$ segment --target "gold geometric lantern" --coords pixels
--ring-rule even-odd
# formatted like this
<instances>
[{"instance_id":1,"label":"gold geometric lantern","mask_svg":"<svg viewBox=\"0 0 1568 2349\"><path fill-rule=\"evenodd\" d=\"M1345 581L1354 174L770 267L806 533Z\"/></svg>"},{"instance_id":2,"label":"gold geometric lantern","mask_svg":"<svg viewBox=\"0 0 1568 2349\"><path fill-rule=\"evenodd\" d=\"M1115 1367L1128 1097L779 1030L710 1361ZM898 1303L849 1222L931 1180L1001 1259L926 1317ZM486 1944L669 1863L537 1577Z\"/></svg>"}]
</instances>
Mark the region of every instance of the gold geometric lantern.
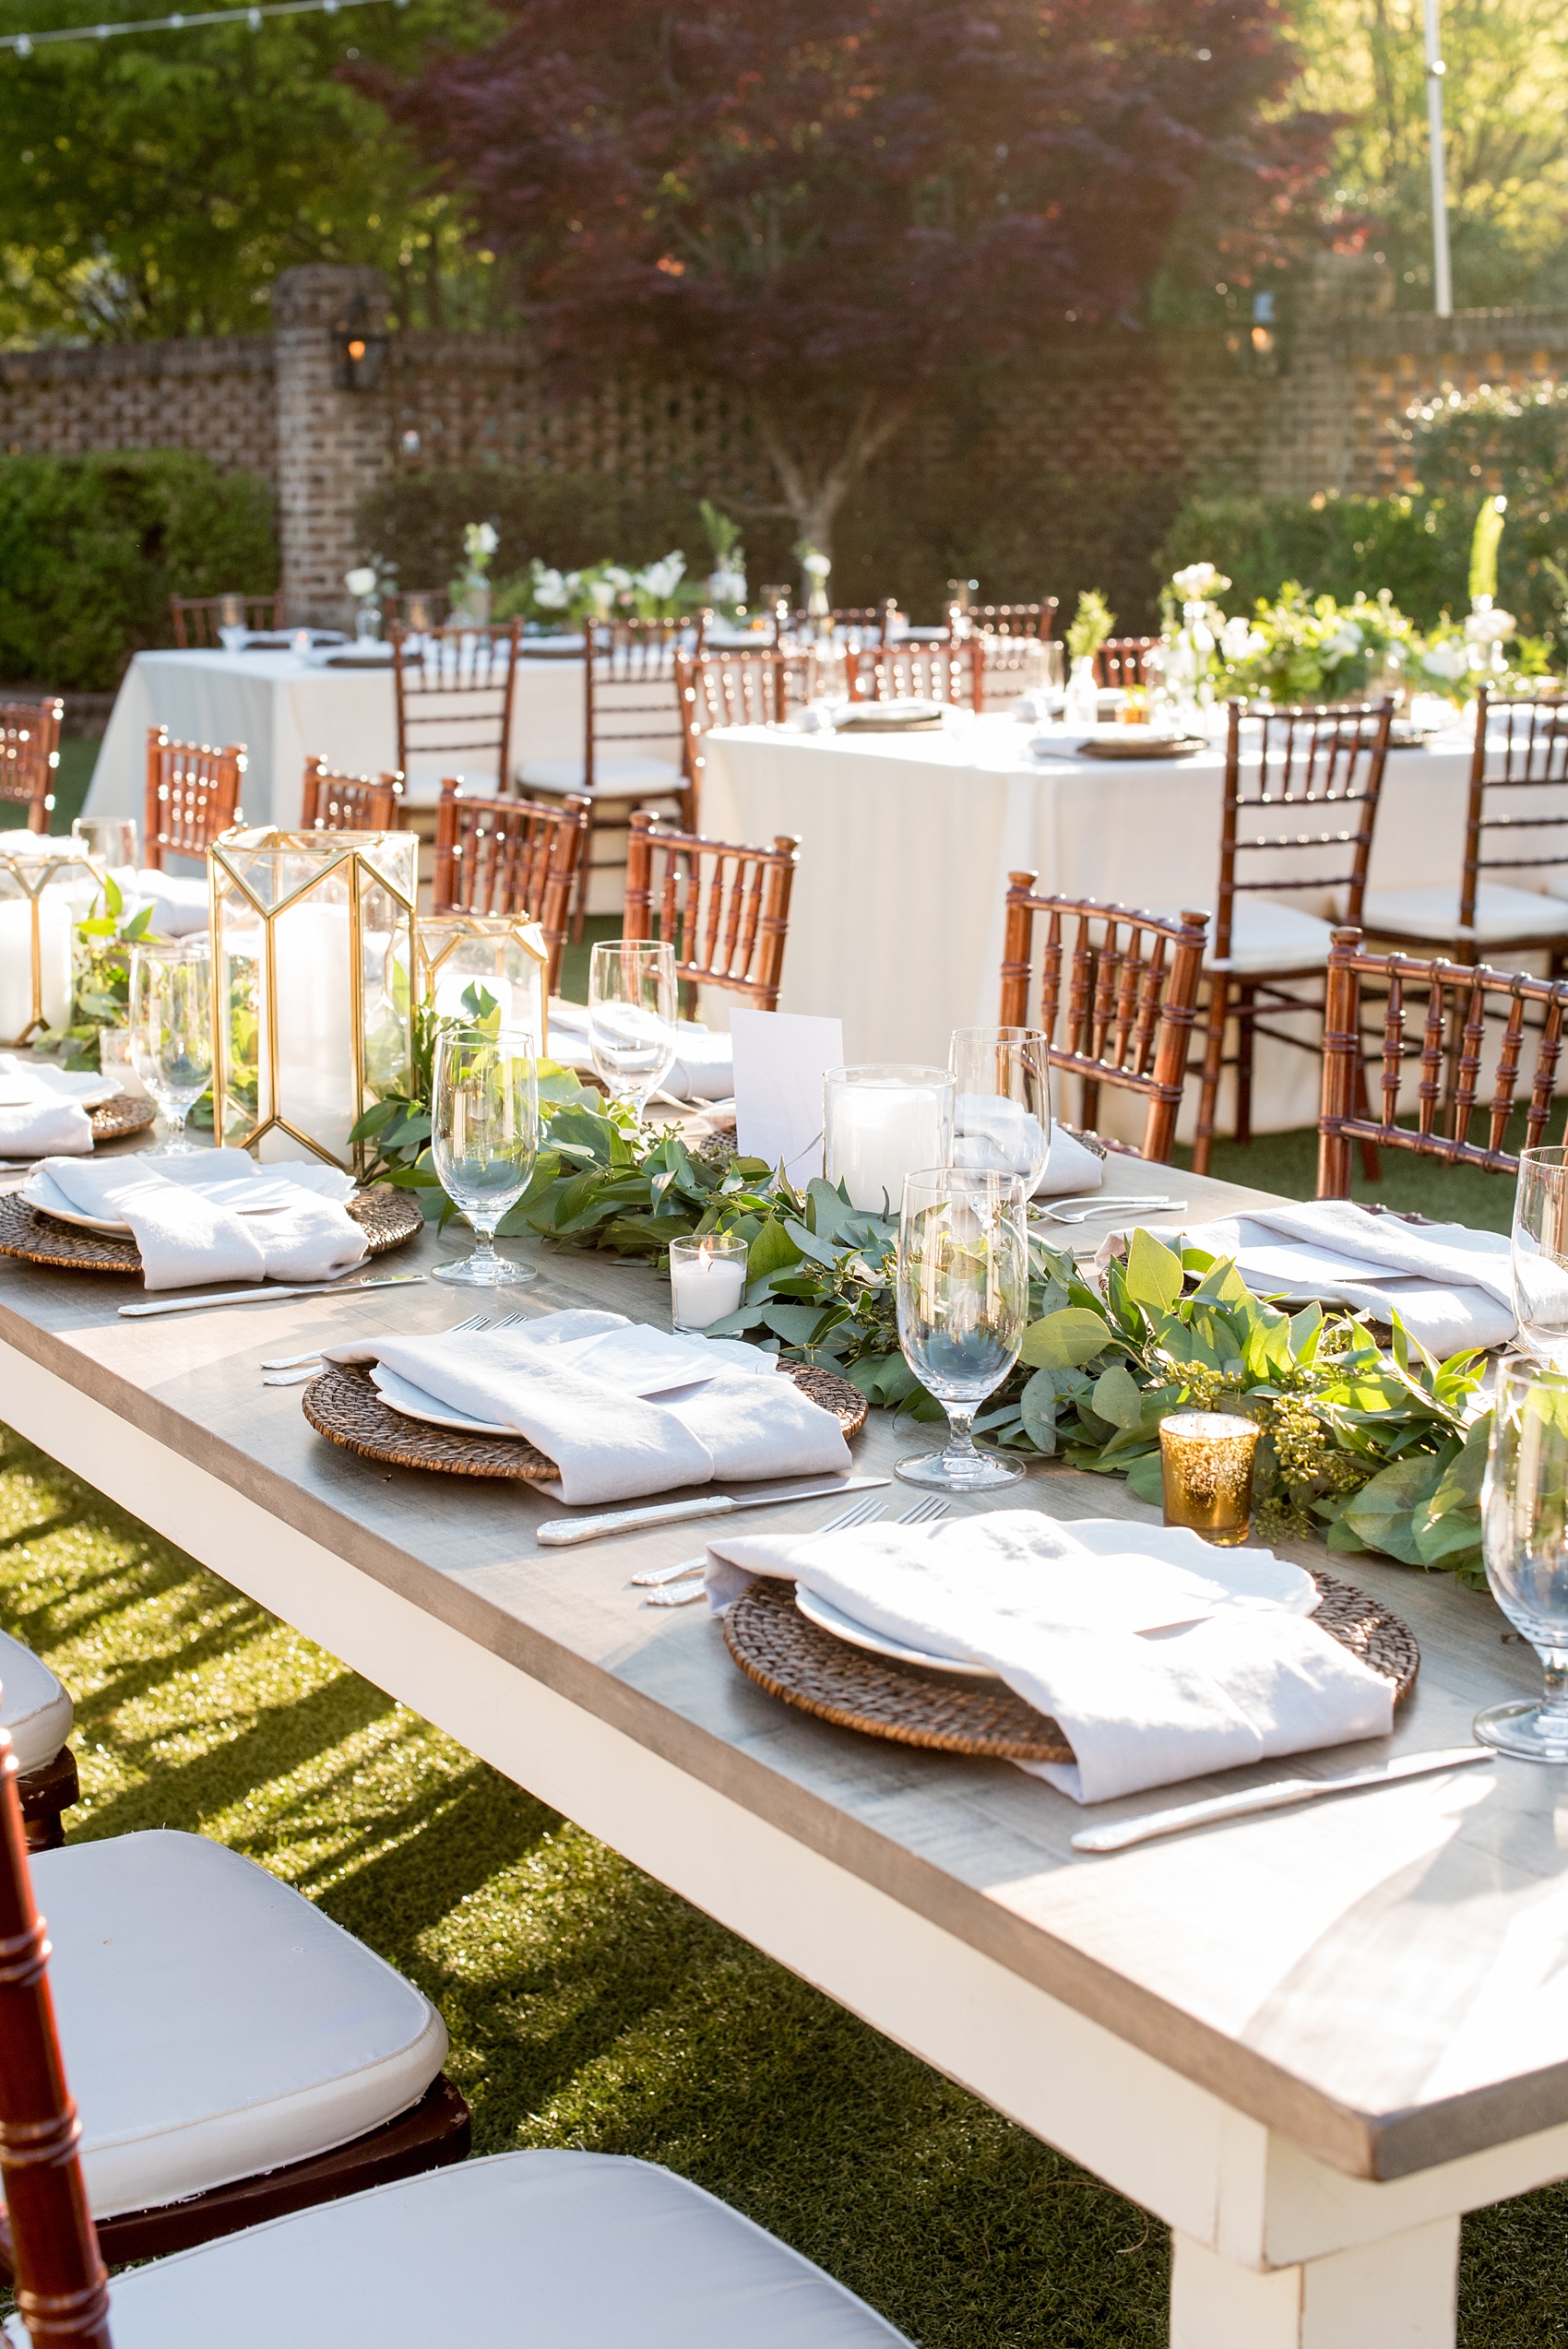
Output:
<instances>
[{"instance_id":1,"label":"gold geometric lantern","mask_svg":"<svg viewBox=\"0 0 1568 2349\"><path fill-rule=\"evenodd\" d=\"M208 851L214 1020L214 1094L217 1139L232 1146L252 1146L264 1162L297 1155L297 1145L344 1169L363 1172L367 1147L349 1139L355 1122L386 1091L407 1089L414 1076L409 974L413 962L418 840L414 833L296 833L268 828L228 832Z\"/></svg>"},{"instance_id":2,"label":"gold geometric lantern","mask_svg":"<svg viewBox=\"0 0 1568 2349\"><path fill-rule=\"evenodd\" d=\"M420 918L417 927L421 997L443 1017L466 1017L463 997L470 987L481 988L499 1004L503 1030L531 1034L537 1057L546 1057L549 950L539 924L507 917L453 912Z\"/></svg>"},{"instance_id":3,"label":"gold geometric lantern","mask_svg":"<svg viewBox=\"0 0 1568 2349\"><path fill-rule=\"evenodd\" d=\"M25 1045L37 1029L65 1027L71 1018L73 936L76 924L88 916L103 885L103 868L67 842L23 832L6 836L6 847L0 850L0 1046L10 1049Z\"/></svg>"}]
</instances>

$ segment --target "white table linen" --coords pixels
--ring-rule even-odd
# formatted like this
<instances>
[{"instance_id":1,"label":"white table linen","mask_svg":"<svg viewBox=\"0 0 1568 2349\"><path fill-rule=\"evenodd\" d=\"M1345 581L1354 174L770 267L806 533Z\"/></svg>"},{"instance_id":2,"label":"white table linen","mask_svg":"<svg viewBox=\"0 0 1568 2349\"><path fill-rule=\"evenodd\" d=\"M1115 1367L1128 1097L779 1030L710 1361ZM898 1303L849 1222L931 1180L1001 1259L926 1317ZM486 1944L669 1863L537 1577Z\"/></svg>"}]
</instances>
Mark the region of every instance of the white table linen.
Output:
<instances>
[{"instance_id":1,"label":"white table linen","mask_svg":"<svg viewBox=\"0 0 1568 2349\"><path fill-rule=\"evenodd\" d=\"M331 1278L363 1261L367 1247L364 1234L340 1204L353 1185L339 1169L300 1162L260 1169L243 1152L223 1150L172 1157L141 1157L85 1163L70 1158L42 1159L21 1189L24 1199L46 1211L62 1204L77 1214L127 1226L141 1253L145 1286L149 1292L221 1281L309 1281Z\"/></svg>"},{"instance_id":2,"label":"white table linen","mask_svg":"<svg viewBox=\"0 0 1568 2349\"><path fill-rule=\"evenodd\" d=\"M677 1059L663 1083L663 1089L683 1100L719 1101L731 1098L734 1093L733 1050L729 1032L682 1020L677 1023ZM548 1011L550 1057L566 1066L586 1071L594 1067L588 1035L588 1006L552 997Z\"/></svg>"}]
</instances>

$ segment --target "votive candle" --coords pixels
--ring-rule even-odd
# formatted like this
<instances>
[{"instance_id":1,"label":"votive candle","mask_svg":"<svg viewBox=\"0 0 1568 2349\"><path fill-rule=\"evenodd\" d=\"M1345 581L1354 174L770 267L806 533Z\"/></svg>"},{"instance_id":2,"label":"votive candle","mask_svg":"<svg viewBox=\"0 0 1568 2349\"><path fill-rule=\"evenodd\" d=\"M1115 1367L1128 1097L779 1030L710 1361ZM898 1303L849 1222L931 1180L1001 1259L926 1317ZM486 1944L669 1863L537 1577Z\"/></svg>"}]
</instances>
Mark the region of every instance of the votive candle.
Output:
<instances>
[{"instance_id":1,"label":"votive candle","mask_svg":"<svg viewBox=\"0 0 1568 2349\"><path fill-rule=\"evenodd\" d=\"M671 1241L670 1250L673 1326L678 1332L699 1333L740 1307L744 1295L748 1246L740 1235L709 1235Z\"/></svg>"},{"instance_id":2,"label":"votive candle","mask_svg":"<svg viewBox=\"0 0 1568 2349\"><path fill-rule=\"evenodd\" d=\"M1254 1451L1260 1431L1257 1422L1240 1415L1187 1410L1169 1415L1159 1425L1165 1524L1191 1528L1217 1546L1237 1546L1245 1540L1250 1528Z\"/></svg>"}]
</instances>

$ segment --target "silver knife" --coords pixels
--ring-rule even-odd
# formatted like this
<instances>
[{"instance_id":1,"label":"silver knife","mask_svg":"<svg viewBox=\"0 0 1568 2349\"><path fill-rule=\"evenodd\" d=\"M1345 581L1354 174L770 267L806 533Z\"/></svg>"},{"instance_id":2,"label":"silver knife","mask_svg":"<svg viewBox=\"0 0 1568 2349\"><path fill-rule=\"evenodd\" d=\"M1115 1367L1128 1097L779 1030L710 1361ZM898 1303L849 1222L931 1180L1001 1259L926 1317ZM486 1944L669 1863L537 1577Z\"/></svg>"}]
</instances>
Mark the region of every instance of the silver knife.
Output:
<instances>
[{"instance_id":1,"label":"silver knife","mask_svg":"<svg viewBox=\"0 0 1568 2349\"><path fill-rule=\"evenodd\" d=\"M1287 1779L1268 1785L1163 1810L1111 1825L1079 1831L1070 1838L1075 1850L1105 1854L1213 1821L1302 1803L1315 1798L1379 1786L1415 1777L1496 1760L1495 1750L1488 1747L1467 1746L1396 1760L1377 1768L1320 1779Z\"/></svg>"},{"instance_id":2,"label":"silver knife","mask_svg":"<svg viewBox=\"0 0 1568 2349\"><path fill-rule=\"evenodd\" d=\"M885 1477L861 1476L828 1481L810 1481L733 1497L726 1494L709 1494L691 1501L659 1503L585 1518L551 1520L538 1529L536 1539L540 1546L568 1546L660 1524L822 1497L830 1497L885 1485L891 1480Z\"/></svg>"},{"instance_id":3,"label":"silver knife","mask_svg":"<svg viewBox=\"0 0 1568 2349\"><path fill-rule=\"evenodd\" d=\"M386 1287L423 1282L428 1276L422 1273L405 1272L357 1279L293 1286L255 1285L246 1288L196 1297L183 1297L121 1306L117 1311L124 1318L145 1318L233 1304L244 1304Z\"/></svg>"}]
</instances>

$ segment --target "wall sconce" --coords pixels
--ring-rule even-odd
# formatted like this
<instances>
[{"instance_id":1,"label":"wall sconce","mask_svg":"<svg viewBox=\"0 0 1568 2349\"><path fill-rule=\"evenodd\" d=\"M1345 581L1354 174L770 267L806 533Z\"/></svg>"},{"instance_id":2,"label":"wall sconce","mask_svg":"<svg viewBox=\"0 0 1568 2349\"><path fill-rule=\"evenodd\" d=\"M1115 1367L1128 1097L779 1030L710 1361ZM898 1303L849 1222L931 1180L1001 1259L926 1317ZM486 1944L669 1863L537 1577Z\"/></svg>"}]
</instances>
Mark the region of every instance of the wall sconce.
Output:
<instances>
[{"instance_id":1,"label":"wall sconce","mask_svg":"<svg viewBox=\"0 0 1568 2349\"><path fill-rule=\"evenodd\" d=\"M334 366L334 381L339 389L354 392L374 391L381 382L390 339L386 331L374 324L370 304L362 293L354 295L330 330Z\"/></svg>"}]
</instances>

